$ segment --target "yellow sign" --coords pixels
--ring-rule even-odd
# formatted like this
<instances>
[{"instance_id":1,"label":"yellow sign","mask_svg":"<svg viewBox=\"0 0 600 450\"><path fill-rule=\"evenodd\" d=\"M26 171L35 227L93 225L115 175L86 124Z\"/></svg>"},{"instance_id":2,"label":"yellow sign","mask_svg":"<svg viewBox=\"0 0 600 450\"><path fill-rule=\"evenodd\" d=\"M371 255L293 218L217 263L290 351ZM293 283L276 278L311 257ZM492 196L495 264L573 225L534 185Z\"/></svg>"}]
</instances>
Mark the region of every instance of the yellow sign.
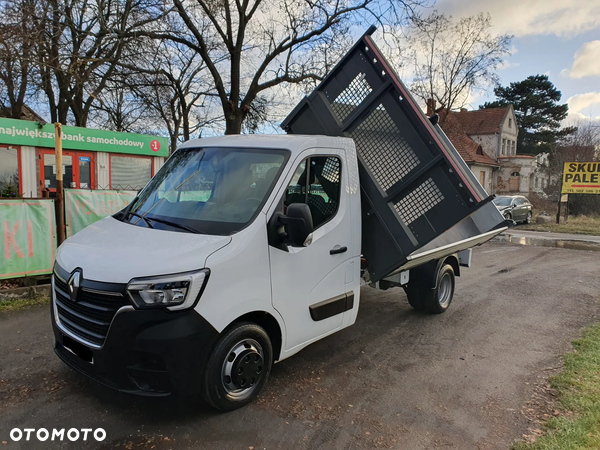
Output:
<instances>
[{"instance_id":1,"label":"yellow sign","mask_svg":"<svg viewBox=\"0 0 600 450\"><path fill-rule=\"evenodd\" d=\"M562 190L562 194L600 194L600 162L565 162L564 166Z\"/></svg>"}]
</instances>

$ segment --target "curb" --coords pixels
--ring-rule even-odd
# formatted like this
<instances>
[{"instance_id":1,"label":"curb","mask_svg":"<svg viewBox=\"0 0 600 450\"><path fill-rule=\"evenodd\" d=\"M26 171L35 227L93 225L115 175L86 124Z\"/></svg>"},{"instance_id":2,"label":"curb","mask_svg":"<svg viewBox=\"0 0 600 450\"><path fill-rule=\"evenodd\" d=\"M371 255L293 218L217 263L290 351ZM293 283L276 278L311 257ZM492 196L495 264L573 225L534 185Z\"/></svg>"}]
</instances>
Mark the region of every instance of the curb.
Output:
<instances>
[{"instance_id":1,"label":"curb","mask_svg":"<svg viewBox=\"0 0 600 450\"><path fill-rule=\"evenodd\" d=\"M47 284L45 285L41 285L25 287L14 288L12 289L0 290L0 302L10 300L26 298L32 298L43 295L48 297L50 294L51 284Z\"/></svg>"}]
</instances>

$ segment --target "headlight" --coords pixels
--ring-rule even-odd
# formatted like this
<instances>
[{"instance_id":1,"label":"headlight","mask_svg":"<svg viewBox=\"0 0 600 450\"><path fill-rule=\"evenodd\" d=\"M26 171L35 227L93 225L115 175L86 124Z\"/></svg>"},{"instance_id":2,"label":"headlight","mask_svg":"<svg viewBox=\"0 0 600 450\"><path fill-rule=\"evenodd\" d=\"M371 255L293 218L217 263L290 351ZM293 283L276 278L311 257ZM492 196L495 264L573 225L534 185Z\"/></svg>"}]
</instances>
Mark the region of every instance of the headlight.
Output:
<instances>
[{"instance_id":1,"label":"headlight","mask_svg":"<svg viewBox=\"0 0 600 450\"><path fill-rule=\"evenodd\" d=\"M156 277L131 279L127 287L127 292L137 308L153 308L166 307L170 310L180 310L189 308L195 305L207 281L210 272L209 269L203 269L199 271Z\"/></svg>"}]
</instances>

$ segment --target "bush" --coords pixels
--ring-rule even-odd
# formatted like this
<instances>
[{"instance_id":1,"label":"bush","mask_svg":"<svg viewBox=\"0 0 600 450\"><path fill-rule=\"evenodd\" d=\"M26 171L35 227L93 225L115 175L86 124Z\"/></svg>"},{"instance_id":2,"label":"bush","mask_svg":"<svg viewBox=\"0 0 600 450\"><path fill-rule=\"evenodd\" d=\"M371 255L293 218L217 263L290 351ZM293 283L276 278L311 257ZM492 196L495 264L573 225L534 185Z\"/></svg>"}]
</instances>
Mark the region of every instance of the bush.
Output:
<instances>
[{"instance_id":1,"label":"bush","mask_svg":"<svg viewBox=\"0 0 600 450\"><path fill-rule=\"evenodd\" d=\"M600 195L588 194L569 194L569 215L580 216L578 215L595 216L600 215Z\"/></svg>"}]
</instances>

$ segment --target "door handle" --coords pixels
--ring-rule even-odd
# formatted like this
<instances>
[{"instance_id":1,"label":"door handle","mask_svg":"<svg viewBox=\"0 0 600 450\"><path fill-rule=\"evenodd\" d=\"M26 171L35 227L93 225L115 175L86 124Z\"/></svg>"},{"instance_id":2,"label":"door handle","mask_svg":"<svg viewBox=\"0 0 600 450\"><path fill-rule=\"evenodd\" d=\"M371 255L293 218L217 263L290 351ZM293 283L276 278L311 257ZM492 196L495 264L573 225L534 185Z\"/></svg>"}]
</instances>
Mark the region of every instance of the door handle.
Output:
<instances>
[{"instance_id":1,"label":"door handle","mask_svg":"<svg viewBox=\"0 0 600 450\"><path fill-rule=\"evenodd\" d=\"M337 246L330 250L330 255L340 254L345 252L347 251L347 247L345 246Z\"/></svg>"}]
</instances>

